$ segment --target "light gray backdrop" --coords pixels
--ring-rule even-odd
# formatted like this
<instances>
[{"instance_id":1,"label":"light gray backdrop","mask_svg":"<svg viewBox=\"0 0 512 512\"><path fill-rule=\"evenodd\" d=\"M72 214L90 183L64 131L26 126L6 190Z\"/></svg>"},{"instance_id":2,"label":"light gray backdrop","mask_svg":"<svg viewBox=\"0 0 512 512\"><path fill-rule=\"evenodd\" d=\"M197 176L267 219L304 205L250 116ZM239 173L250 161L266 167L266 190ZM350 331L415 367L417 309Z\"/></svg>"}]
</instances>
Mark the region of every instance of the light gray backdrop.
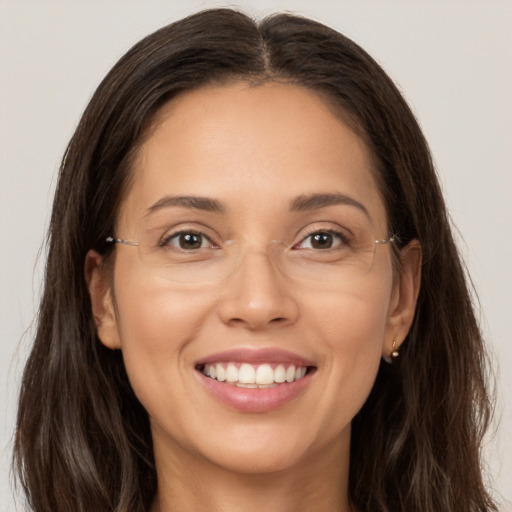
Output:
<instances>
[{"instance_id":1,"label":"light gray backdrop","mask_svg":"<svg viewBox=\"0 0 512 512\"><path fill-rule=\"evenodd\" d=\"M512 501L512 348L509 324L512 314L511 172L512 118L512 2L508 0L434 0L284 1L257 0L232 3L257 16L280 10L290 10L313 17L347 34L369 51L398 83L416 113L433 150L451 215L461 234L460 244L481 299L483 328L496 364L499 399L496 419L502 420L497 435L486 443L486 456L496 491ZM217 1L153 0L73 0L0 0L0 337L0 512L14 511L9 475L11 444L19 379L32 335L31 324L38 301L43 257L37 260L49 214L59 161L82 111L97 84L116 60L135 42L158 27L202 8L227 5Z\"/></svg>"}]
</instances>

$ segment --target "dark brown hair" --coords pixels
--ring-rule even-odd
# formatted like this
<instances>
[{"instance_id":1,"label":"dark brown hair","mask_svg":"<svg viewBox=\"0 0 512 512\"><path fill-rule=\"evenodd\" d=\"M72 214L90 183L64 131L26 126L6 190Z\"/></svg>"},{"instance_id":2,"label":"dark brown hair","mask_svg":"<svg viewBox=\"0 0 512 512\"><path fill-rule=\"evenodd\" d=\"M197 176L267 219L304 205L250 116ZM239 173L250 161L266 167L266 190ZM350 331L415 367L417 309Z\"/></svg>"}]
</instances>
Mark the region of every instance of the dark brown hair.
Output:
<instances>
[{"instance_id":1,"label":"dark brown hair","mask_svg":"<svg viewBox=\"0 0 512 512\"><path fill-rule=\"evenodd\" d=\"M422 283L415 320L402 349L400 365L381 365L371 396L353 421L349 490L352 503L362 511L414 512L497 510L482 482L480 448L491 410L486 385L486 359L464 271L451 234L450 225L428 148L416 120L394 84L376 62L355 43L330 28L304 18L279 13L258 23L228 8L202 12L158 30L134 46L118 62L96 90L70 142L62 162L48 238L48 259L35 341L23 377L17 423L14 463L30 507L36 512L140 512L148 510L157 486L148 416L130 388L120 352L108 350L98 341L83 270L85 255L92 248L105 253L104 237L113 231L117 211L139 143L159 108L182 91L208 84L241 81L281 80L302 85L324 95L337 105L372 150L392 231L399 234L402 245L418 238L423 250Z\"/></svg>"}]
</instances>

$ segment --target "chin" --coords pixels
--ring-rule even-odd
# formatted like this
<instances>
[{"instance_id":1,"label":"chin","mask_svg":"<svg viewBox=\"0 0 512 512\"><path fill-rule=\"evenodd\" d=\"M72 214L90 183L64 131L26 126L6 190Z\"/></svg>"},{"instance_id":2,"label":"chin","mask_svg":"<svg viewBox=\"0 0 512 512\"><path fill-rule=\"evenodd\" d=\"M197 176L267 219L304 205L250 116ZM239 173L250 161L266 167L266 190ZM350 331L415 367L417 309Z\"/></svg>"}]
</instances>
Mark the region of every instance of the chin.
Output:
<instances>
[{"instance_id":1,"label":"chin","mask_svg":"<svg viewBox=\"0 0 512 512\"><path fill-rule=\"evenodd\" d=\"M296 428L292 428L283 421L279 424L272 424L253 426L239 425L230 430L226 429L223 436L217 439L210 439L207 446L198 447L200 452L212 463L229 471L242 474L270 474L314 465L315 459L324 457L326 453L341 453L348 449L350 442L350 424L344 428L323 431L316 428L308 431L299 423Z\"/></svg>"},{"instance_id":2,"label":"chin","mask_svg":"<svg viewBox=\"0 0 512 512\"><path fill-rule=\"evenodd\" d=\"M210 460L212 463L233 473L252 475L257 474L261 475L288 471L298 466L302 463L304 456L304 451L295 449L292 447L275 447L271 449L263 447L259 447L251 443L251 447L233 447L228 450L223 450L218 453L211 453Z\"/></svg>"}]
</instances>

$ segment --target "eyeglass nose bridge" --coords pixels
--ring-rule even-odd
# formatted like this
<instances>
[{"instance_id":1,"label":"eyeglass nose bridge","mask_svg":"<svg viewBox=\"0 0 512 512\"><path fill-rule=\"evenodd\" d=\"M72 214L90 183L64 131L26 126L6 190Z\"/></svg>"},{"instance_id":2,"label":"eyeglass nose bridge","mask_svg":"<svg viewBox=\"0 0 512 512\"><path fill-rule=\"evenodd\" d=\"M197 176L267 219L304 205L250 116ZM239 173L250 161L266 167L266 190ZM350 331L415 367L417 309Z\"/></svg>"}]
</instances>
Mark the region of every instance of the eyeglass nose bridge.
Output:
<instances>
[{"instance_id":1,"label":"eyeglass nose bridge","mask_svg":"<svg viewBox=\"0 0 512 512\"><path fill-rule=\"evenodd\" d=\"M260 265L268 266L274 272L284 273L284 269L282 264L280 264L281 257L286 247L282 241L273 240L264 245L258 245L253 244L242 246L245 244L238 244L233 243L232 247L234 255L232 257L229 272L230 276L236 273L247 264L249 272L256 269L254 267L259 268Z\"/></svg>"},{"instance_id":2,"label":"eyeglass nose bridge","mask_svg":"<svg viewBox=\"0 0 512 512\"><path fill-rule=\"evenodd\" d=\"M287 248L289 244L281 240L273 239L264 244L251 243L246 240L229 240L223 243L227 249L231 259L231 265L230 274L236 272L245 261L250 260L255 256L262 256L271 263L276 270L281 266L278 263L279 259Z\"/></svg>"}]
</instances>

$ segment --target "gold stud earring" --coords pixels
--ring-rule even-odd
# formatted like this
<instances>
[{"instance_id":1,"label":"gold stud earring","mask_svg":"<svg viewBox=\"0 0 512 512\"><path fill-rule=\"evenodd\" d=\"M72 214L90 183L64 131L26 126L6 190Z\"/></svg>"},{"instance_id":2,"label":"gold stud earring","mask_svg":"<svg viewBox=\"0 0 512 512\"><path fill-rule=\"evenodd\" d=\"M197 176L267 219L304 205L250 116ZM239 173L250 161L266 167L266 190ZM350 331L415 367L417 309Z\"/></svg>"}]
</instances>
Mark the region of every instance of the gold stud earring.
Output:
<instances>
[{"instance_id":1,"label":"gold stud earring","mask_svg":"<svg viewBox=\"0 0 512 512\"><path fill-rule=\"evenodd\" d=\"M396 340L393 340L391 356L392 359L397 359L395 358L399 357L399 352L397 347Z\"/></svg>"},{"instance_id":2,"label":"gold stud earring","mask_svg":"<svg viewBox=\"0 0 512 512\"><path fill-rule=\"evenodd\" d=\"M399 351L398 349L396 340L393 340L392 349L392 350L389 356L382 356L384 361L389 364L390 364L399 357Z\"/></svg>"}]
</instances>

